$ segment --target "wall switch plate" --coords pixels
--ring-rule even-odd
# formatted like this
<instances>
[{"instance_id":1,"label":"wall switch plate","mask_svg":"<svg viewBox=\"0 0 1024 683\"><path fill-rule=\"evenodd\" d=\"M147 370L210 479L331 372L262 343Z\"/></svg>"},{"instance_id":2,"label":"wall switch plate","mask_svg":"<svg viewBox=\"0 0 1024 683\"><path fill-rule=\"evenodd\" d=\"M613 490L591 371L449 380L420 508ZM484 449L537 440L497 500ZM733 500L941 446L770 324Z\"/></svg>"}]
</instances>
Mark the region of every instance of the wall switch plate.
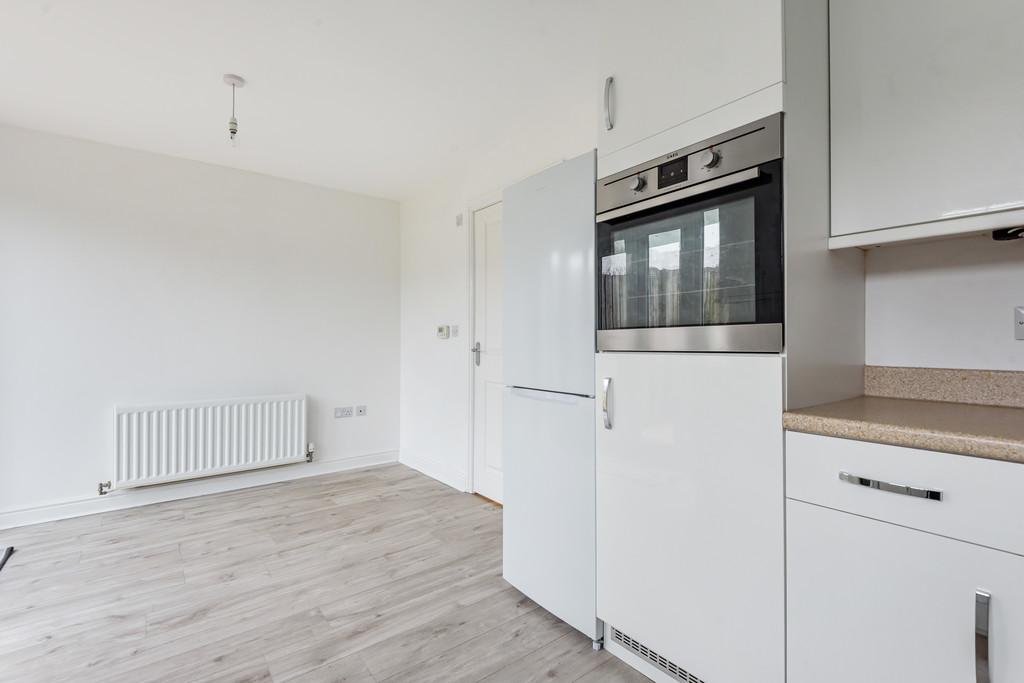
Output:
<instances>
[{"instance_id":1,"label":"wall switch plate","mask_svg":"<svg viewBox=\"0 0 1024 683\"><path fill-rule=\"evenodd\" d=\"M334 410L334 418L345 418L353 416L353 408L349 406L350 407L336 407Z\"/></svg>"},{"instance_id":2,"label":"wall switch plate","mask_svg":"<svg viewBox=\"0 0 1024 683\"><path fill-rule=\"evenodd\" d=\"M1015 339L1017 340L1024 341L1024 306L1015 307Z\"/></svg>"},{"instance_id":3,"label":"wall switch plate","mask_svg":"<svg viewBox=\"0 0 1024 683\"><path fill-rule=\"evenodd\" d=\"M361 406L356 406L356 415L359 416L365 416L367 413L367 406L363 405L359 405Z\"/></svg>"},{"instance_id":4,"label":"wall switch plate","mask_svg":"<svg viewBox=\"0 0 1024 683\"><path fill-rule=\"evenodd\" d=\"M446 325L438 325L436 329L436 334L439 339L449 339L451 331L450 326Z\"/></svg>"}]
</instances>

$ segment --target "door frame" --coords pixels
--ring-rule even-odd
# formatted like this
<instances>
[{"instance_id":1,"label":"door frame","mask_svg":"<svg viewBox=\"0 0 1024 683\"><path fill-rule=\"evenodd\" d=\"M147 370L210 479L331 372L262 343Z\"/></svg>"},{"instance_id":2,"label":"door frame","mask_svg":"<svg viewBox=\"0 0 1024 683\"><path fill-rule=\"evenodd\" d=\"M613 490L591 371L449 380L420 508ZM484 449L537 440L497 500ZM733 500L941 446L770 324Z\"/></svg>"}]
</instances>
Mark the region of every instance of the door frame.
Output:
<instances>
[{"instance_id":1,"label":"door frame","mask_svg":"<svg viewBox=\"0 0 1024 683\"><path fill-rule=\"evenodd\" d=\"M465 214L467 218L467 283L468 291L467 304L468 334L463 345L467 364L469 369L467 390L468 408L466 481L463 490L468 493L474 493L474 472L475 424L476 415L475 404L475 390L476 366L470 351L476 338L476 321L475 317L477 297L475 282L476 278L475 247L475 214L479 211L501 203L503 198L501 191L494 191L479 196L468 202Z\"/></svg>"}]
</instances>

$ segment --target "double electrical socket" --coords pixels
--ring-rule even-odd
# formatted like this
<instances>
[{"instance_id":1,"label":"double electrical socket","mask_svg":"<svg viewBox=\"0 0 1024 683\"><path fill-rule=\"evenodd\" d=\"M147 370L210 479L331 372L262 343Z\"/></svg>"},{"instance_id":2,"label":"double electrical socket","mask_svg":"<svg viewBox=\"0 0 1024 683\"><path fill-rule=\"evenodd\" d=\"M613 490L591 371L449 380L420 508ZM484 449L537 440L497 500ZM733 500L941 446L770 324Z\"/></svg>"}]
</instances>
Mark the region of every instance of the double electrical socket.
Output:
<instances>
[{"instance_id":1,"label":"double electrical socket","mask_svg":"<svg viewBox=\"0 0 1024 683\"><path fill-rule=\"evenodd\" d=\"M367 408L365 405L355 406L355 412L353 412L353 407L349 406L345 407L336 407L334 410L334 418L345 418L352 417L354 414L358 416L365 416L367 413Z\"/></svg>"}]
</instances>

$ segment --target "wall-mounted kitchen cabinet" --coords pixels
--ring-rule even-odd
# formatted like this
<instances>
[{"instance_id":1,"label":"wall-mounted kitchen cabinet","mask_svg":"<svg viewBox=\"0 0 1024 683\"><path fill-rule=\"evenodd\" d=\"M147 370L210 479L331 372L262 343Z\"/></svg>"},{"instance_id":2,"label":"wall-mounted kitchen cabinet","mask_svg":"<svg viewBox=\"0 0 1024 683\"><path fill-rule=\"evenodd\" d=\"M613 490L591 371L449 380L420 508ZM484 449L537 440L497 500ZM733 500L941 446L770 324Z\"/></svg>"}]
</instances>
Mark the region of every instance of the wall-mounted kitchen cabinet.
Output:
<instances>
[{"instance_id":1,"label":"wall-mounted kitchen cabinet","mask_svg":"<svg viewBox=\"0 0 1024 683\"><path fill-rule=\"evenodd\" d=\"M620 4L606 10L599 62L605 82L594 84L602 101L598 141L600 177L782 110L782 0L722 0L714 2L659 0L636 5Z\"/></svg>"},{"instance_id":2,"label":"wall-mounted kitchen cabinet","mask_svg":"<svg viewBox=\"0 0 1024 683\"><path fill-rule=\"evenodd\" d=\"M1020 29L1024 24L1024 4L1016 0L983 0L979 2L935 2L931 0L830 0L831 157L831 248L868 245L975 232L1024 224L1024 76Z\"/></svg>"}]
</instances>

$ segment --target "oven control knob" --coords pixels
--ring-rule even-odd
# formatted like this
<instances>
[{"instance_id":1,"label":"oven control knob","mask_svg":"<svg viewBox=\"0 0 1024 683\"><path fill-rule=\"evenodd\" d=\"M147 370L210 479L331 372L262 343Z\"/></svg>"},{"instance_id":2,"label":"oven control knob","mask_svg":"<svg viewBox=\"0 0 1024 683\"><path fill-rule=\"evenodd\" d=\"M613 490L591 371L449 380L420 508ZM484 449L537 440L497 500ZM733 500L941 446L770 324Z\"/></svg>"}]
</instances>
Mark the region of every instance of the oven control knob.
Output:
<instances>
[{"instance_id":1,"label":"oven control knob","mask_svg":"<svg viewBox=\"0 0 1024 683\"><path fill-rule=\"evenodd\" d=\"M714 150L708 149L701 154L700 161L702 168L707 169L711 169L719 165L722 156Z\"/></svg>"},{"instance_id":2,"label":"oven control knob","mask_svg":"<svg viewBox=\"0 0 1024 683\"><path fill-rule=\"evenodd\" d=\"M638 175L632 178L629 184L629 189L635 192L639 192L643 190L646 186L646 177Z\"/></svg>"}]
</instances>

